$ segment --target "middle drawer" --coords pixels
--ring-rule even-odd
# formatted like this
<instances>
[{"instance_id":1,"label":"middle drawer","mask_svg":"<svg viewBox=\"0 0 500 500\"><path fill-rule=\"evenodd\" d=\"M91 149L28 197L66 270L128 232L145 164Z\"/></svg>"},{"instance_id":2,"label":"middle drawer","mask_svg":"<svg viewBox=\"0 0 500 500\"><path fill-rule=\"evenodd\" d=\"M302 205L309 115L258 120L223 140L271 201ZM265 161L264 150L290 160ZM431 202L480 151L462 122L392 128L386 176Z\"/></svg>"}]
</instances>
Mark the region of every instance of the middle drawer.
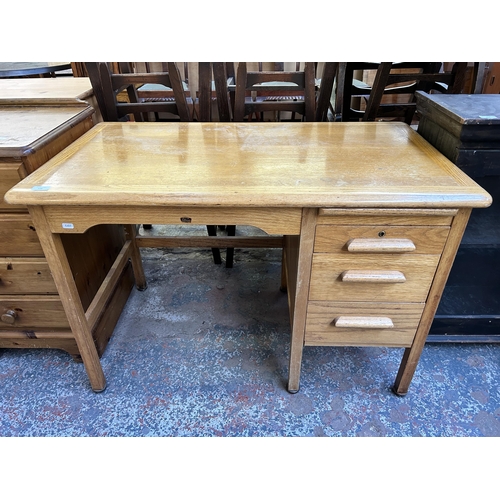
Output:
<instances>
[{"instance_id":1,"label":"middle drawer","mask_svg":"<svg viewBox=\"0 0 500 500\"><path fill-rule=\"evenodd\" d=\"M425 302L441 255L397 254L345 254L336 254L318 253L313 255L309 300L318 301L372 301L403 302Z\"/></svg>"}]
</instances>

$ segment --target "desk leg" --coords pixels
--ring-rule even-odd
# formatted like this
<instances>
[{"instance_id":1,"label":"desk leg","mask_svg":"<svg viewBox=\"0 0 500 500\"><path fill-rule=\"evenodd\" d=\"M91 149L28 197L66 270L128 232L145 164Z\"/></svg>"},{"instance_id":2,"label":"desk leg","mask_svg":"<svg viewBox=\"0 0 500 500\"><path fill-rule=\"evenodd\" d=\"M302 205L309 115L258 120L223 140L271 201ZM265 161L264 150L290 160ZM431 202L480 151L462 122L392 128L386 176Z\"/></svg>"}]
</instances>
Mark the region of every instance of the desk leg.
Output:
<instances>
[{"instance_id":1,"label":"desk leg","mask_svg":"<svg viewBox=\"0 0 500 500\"><path fill-rule=\"evenodd\" d=\"M313 251L316 216L316 209L303 209L301 231L298 248L285 247L285 256L287 268L287 288L289 296L289 302L292 309L292 331L290 353L288 390L291 394L298 392L300 384L300 375L302 356L304 344L306 317Z\"/></svg>"},{"instance_id":2,"label":"desk leg","mask_svg":"<svg viewBox=\"0 0 500 500\"><path fill-rule=\"evenodd\" d=\"M449 274L469 218L472 209L462 209L454 218L448 238L440 260L438 269L430 290L424 311L413 342L412 346L406 349L392 390L398 395L405 395L407 392L417 366L442 295Z\"/></svg>"},{"instance_id":3,"label":"desk leg","mask_svg":"<svg viewBox=\"0 0 500 500\"><path fill-rule=\"evenodd\" d=\"M127 239L131 241L131 260L136 286L139 291L143 291L147 289L147 284L143 268L142 261L136 239L137 231L137 225L124 225Z\"/></svg>"},{"instance_id":4,"label":"desk leg","mask_svg":"<svg viewBox=\"0 0 500 500\"><path fill-rule=\"evenodd\" d=\"M30 214L34 223L35 227L62 303L72 332L74 336L92 388L96 392L102 392L106 387L106 381L92 335L80 298L65 251L59 234L53 234L49 227L42 207L29 207Z\"/></svg>"}]
</instances>

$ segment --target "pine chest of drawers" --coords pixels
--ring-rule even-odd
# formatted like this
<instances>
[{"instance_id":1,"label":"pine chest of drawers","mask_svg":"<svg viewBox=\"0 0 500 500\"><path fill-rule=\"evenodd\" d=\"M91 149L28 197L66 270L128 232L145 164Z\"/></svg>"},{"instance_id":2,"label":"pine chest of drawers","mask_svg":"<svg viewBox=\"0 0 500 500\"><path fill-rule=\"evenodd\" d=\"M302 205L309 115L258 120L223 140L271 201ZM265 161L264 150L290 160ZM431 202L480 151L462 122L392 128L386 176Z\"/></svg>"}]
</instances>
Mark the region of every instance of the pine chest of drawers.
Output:
<instances>
[{"instance_id":1,"label":"pine chest of drawers","mask_svg":"<svg viewBox=\"0 0 500 500\"><path fill-rule=\"evenodd\" d=\"M0 348L32 348L41 347L65 349L77 360L81 360L79 350L71 330L32 220L26 207L21 205L10 205L4 202L4 195L7 191L73 142L93 126L93 109L81 102L62 105L0 105ZM87 306L91 303L125 240L121 226L98 226L82 235L64 235L64 243L82 302ZM111 335L117 319L132 287L133 278L129 268L120 279L108 302L108 312L97 325L93 333L98 351L101 355Z\"/></svg>"}]
</instances>

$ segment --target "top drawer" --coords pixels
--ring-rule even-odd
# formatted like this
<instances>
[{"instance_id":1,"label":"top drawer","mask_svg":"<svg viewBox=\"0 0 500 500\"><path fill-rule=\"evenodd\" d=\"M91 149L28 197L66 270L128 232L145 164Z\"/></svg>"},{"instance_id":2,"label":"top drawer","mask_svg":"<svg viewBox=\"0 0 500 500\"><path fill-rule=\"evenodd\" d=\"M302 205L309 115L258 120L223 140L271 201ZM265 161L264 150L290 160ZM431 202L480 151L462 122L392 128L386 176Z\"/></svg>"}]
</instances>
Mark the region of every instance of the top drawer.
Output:
<instances>
[{"instance_id":1,"label":"top drawer","mask_svg":"<svg viewBox=\"0 0 500 500\"><path fill-rule=\"evenodd\" d=\"M407 226L373 225L346 226L340 225L317 225L316 230L314 253L353 253L360 251L371 253L378 253L391 252L391 247L400 247L401 252L410 252L414 254L441 254L450 230L449 226ZM364 242L368 243L365 245L356 245ZM390 245L393 241L396 245Z\"/></svg>"}]
</instances>

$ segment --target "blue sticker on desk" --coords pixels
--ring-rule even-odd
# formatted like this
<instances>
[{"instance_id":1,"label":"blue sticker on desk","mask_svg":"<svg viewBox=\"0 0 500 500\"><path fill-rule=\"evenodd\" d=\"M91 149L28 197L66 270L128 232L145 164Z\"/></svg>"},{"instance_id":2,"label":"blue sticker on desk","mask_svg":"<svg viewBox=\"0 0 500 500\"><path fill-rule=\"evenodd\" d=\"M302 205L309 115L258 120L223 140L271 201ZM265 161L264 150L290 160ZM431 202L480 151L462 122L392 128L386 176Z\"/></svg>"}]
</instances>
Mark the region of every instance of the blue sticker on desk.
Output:
<instances>
[{"instance_id":1,"label":"blue sticker on desk","mask_svg":"<svg viewBox=\"0 0 500 500\"><path fill-rule=\"evenodd\" d=\"M74 229L74 227L73 223L64 223L63 221L62 226L62 228L65 229Z\"/></svg>"},{"instance_id":2,"label":"blue sticker on desk","mask_svg":"<svg viewBox=\"0 0 500 500\"><path fill-rule=\"evenodd\" d=\"M48 191L50 188L50 186L44 185L40 185L38 186L33 186L31 189L31 190L36 191Z\"/></svg>"}]
</instances>

